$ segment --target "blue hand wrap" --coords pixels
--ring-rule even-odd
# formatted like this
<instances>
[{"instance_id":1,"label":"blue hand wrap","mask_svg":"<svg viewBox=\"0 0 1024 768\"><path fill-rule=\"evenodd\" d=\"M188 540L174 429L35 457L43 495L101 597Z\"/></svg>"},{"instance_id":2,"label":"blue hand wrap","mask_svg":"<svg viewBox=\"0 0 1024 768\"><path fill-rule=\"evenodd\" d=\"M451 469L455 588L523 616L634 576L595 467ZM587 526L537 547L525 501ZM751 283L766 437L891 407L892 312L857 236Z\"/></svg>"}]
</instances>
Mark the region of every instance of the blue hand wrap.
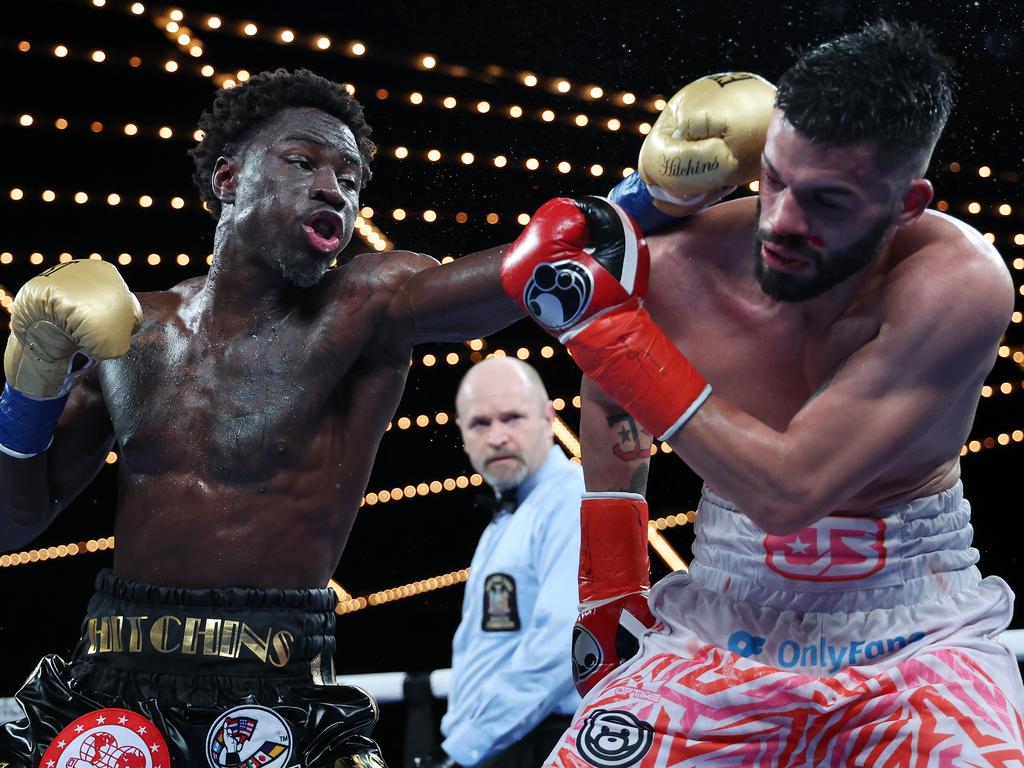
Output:
<instances>
[{"instance_id":1,"label":"blue hand wrap","mask_svg":"<svg viewBox=\"0 0 1024 768\"><path fill-rule=\"evenodd\" d=\"M0 396L0 451L16 458L29 458L46 450L52 441L56 425L66 405L69 395L48 399L35 399L23 394L5 383L2 396Z\"/></svg>"},{"instance_id":2,"label":"blue hand wrap","mask_svg":"<svg viewBox=\"0 0 1024 768\"><path fill-rule=\"evenodd\" d=\"M653 198L644 182L639 176L638 172L634 171L614 187L607 196L609 200L623 207L636 222L644 234L653 234L681 221L681 219L667 214L655 207Z\"/></svg>"}]
</instances>

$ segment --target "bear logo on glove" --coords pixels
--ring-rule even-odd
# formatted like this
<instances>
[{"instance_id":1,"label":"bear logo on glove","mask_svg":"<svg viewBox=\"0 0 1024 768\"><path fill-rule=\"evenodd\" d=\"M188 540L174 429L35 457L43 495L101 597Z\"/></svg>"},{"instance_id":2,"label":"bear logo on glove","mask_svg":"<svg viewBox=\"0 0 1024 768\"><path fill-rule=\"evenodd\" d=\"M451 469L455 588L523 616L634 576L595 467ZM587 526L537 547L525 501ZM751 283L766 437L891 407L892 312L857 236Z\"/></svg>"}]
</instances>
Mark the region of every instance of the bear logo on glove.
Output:
<instances>
[{"instance_id":1,"label":"bear logo on glove","mask_svg":"<svg viewBox=\"0 0 1024 768\"><path fill-rule=\"evenodd\" d=\"M567 259L554 262L537 264L523 291L523 303L533 317L541 324L550 329L560 329L570 325L583 314L589 305L594 289L592 275L584 266L571 260Z\"/></svg>"}]
</instances>

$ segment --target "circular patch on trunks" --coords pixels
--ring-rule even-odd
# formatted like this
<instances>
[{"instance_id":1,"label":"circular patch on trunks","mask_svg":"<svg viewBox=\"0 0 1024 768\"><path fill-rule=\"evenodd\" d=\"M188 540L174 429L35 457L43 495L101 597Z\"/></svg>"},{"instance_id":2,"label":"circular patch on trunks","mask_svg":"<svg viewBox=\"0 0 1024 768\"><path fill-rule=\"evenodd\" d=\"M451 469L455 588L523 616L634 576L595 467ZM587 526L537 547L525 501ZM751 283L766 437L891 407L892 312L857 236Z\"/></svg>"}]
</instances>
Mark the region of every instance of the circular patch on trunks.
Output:
<instances>
[{"instance_id":1,"label":"circular patch on trunks","mask_svg":"<svg viewBox=\"0 0 1024 768\"><path fill-rule=\"evenodd\" d=\"M76 719L61 731L46 750L40 763L40 768L151 768L170 768L170 758L164 737L152 722L140 714L120 708L109 708L90 712Z\"/></svg>"},{"instance_id":2,"label":"circular patch on trunks","mask_svg":"<svg viewBox=\"0 0 1024 768\"><path fill-rule=\"evenodd\" d=\"M576 740L577 747L582 757L592 765L601 768L624 768L637 764L653 745L653 729L651 725L640 720L630 712L613 710L598 709L592 712L587 718Z\"/></svg>"},{"instance_id":3,"label":"circular patch on trunks","mask_svg":"<svg viewBox=\"0 0 1024 768\"><path fill-rule=\"evenodd\" d=\"M293 740L291 730L287 722L273 710L262 706L242 705L223 712L212 724L206 738L206 757L211 768L233 765L249 765L264 768L281 768L287 764L292 751Z\"/></svg>"}]
</instances>

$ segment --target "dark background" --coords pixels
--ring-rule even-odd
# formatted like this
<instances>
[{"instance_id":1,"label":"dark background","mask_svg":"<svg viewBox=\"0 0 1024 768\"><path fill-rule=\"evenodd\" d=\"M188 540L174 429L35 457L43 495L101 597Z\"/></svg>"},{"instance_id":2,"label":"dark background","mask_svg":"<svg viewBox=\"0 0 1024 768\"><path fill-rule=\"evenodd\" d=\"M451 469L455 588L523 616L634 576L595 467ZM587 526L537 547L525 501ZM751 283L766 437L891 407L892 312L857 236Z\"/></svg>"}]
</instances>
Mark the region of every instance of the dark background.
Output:
<instances>
[{"instance_id":1,"label":"dark background","mask_svg":"<svg viewBox=\"0 0 1024 768\"><path fill-rule=\"evenodd\" d=\"M212 99L216 85L196 72L205 63L222 73L305 66L355 87L380 147L373 180L362 199L394 246L453 257L516 237L515 216L560 193L605 192L634 161L642 139L636 124L655 120L650 97L670 94L689 80L712 71L748 69L775 81L799 50L879 17L922 20L960 65L961 97L932 163L937 196L982 232L991 232L1008 263L1024 255L1012 237L1024 230L1018 171L1022 170L1021 87L1023 12L1010 2L855 2L851 0L691 3L523 2L519 3L297 2L147 4L144 15L131 15L127 3L38 1L5 5L0 30L0 153L0 251L12 253L13 262L0 265L0 285L11 292L42 268L28 263L35 251L51 266L61 253L134 256L122 272L134 291L160 289L205 271L205 257L212 249L212 223L196 203L187 151L196 118ZM472 507L473 488L364 507L335 577L352 594L358 596L466 567L487 517ZM110 551L0 568L0 695L11 695L43 652L70 653L95 572L113 561ZM447 667L463 589L456 586L339 616L337 666L342 673ZM972 501L982 570L1021 587L1017 517L1022 507L1015 476L1024 453L1017 442L964 457L965 490ZM394 429L384 438L368 491L469 474L455 426ZM469 362L465 345L436 345L418 350L398 417L451 411L454 388ZM109 466L33 547L53 546L112 535L117 469ZM549 338L521 322L489 340L487 350L527 348L554 396L570 400L578 391L578 375L563 352L542 360L537 352ZM973 436L980 439L1022 428L1020 365L999 358L988 383L1011 382L1013 391L981 400ZM655 458L649 493L653 517L694 508L700 483L673 455ZM203 42L203 57L192 58L169 38L162 24L172 6L185 12L184 24ZM400 753L401 709L386 707L378 735L394 762ZM514 104L557 112L555 122L507 118L502 108ZM685 559L690 558L690 527L665 532ZM461 355L457 365L422 366L423 353ZM286 47L270 40L282 26L294 30L298 41ZM315 51L308 42L318 32L332 37L331 51ZM541 86L527 89L514 76L527 70L541 76ZM426 52L438 57L438 69L424 72L414 64ZM1015 352L1021 342L1021 324L1011 324L1005 343ZM572 82L571 94L556 94L547 85L557 76ZM213 33L202 22L211 11L224 17L224 28ZM343 54L351 40L363 41L369 52L361 58ZM253 39L232 31L243 20L260 27ZM606 90L602 99L583 98L581 89L596 83ZM624 90L638 94L638 104L627 108L614 96ZM493 106L487 115L462 108L482 98ZM423 151L436 147L445 154L441 163L423 160ZM579 412L570 405L560 413L575 431ZM509 156L509 167L497 170L489 161L497 153ZM600 127L611 116L624 123L617 133ZM539 158L541 171L522 170L526 157ZM148 210L133 202L143 193L156 199ZM594 162L606 167L600 180L585 171ZM477 155L471 167L456 160L463 150ZM460 102L455 110L437 106L449 94ZM87 205L70 201L78 189L91 195ZM584 129L570 123L581 112L592 120ZM71 49L63 60L51 55L56 43ZM125 199L114 208L103 201L111 191ZM186 268L172 262L178 252L193 257ZM141 134L128 138L120 128L131 121ZM553 170L560 159L573 164L569 175ZM170 57L181 65L173 75L161 68ZM395 146L409 147L410 159L395 159ZM403 222L389 215L398 206L411 213ZM165 124L175 131L168 141L155 136ZM424 105L409 104L412 90L424 94ZM102 64L88 60L96 48L108 56ZM434 224L419 217L426 208L438 212ZM160 267L144 263L152 252L162 255ZM58 194L51 204L39 198L45 188ZM186 199L182 211L168 204L174 195ZM17 124L22 113L34 116L31 128ZM978 216L965 211L969 201L982 203ZM24 200L11 201L10 188L24 189ZM1013 207L1009 217L995 213L1004 201ZM63 132L52 127L59 116L70 122ZM980 164L994 169L987 179L977 175ZM654 556L655 578L667 571ZM88 129L92 120L105 124L98 134ZM357 236L349 250L367 250Z\"/></svg>"}]
</instances>

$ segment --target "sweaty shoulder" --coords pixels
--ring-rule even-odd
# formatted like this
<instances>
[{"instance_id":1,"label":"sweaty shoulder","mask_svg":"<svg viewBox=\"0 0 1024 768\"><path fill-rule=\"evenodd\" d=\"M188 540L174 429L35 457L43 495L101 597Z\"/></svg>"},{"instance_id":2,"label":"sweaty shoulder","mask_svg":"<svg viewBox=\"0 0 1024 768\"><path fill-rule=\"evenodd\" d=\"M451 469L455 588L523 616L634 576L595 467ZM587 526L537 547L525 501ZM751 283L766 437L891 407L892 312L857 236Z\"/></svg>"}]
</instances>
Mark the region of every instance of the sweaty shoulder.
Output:
<instances>
[{"instance_id":1,"label":"sweaty shoulder","mask_svg":"<svg viewBox=\"0 0 1024 768\"><path fill-rule=\"evenodd\" d=\"M166 290L135 293L143 309L143 327L150 323L161 322L172 316L176 315L181 305L198 292L202 287L205 281L205 277L195 277L184 281Z\"/></svg>"},{"instance_id":2,"label":"sweaty shoulder","mask_svg":"<svg viewBox=\"0 0 1024 768\"><path fill-rule=\"evenodd\" d=\"M408 322L395 321L395 305L407 301L402 290L415 275L427 269L439 266L439 262L432 257L411 251L395 251L382 254L363 254L354 258L345 268L349 273L348 290L352 290L352 286L364 286L360 289L366 291L380 315L373 315L382 321L377 330L378 346L384 350L400 349L404 351L408 346ZM397 315L402 318L411 313L401 313Z\"/></svg>"},{"instance_id":3,"label":"sweaty shoulder","mask_svg":"<svg viewBox=\"0 0 1024 768\"><path fill-rule=\"evenodd\" d=\"M357 311L362 315L376 316L386 310L390 302L412 276L422 270L438 264L433 258L410 251L395 251L384 253L365 253L357 255L341 266L328 271L323 284L330 301L339 302L347 308L346 315Z\"/></svg>"},{"instance_id":4,"label":"sweaty shoulder","mask_svg":"<svg viewBox=\"0 0 1024 768\"><path fill-rule=\"evenodd\" d=\"M756 222L756 196L749 196L717 204L683 220L680 224L670 230L647 237L652 259L652 268L656 274L664 261L664 268L671 268L673 262L681 260L729 271L740 270L749 273L750 250Z\"/></svg>"},{"instance_id":5,"label":"sweaty shoulder","mask_svg":"<svg viewBox=\"0 0 1024 768\"><path fill-rule=\"evenodd\" d=\"M1000 254L978 231L956 218L929 210L914 224L899 233L894 243L894 265L890 273L885 302L887 309L915 307L922 312L969 317L990 326L1000 334L1005 328L1014 306L1014 291L1011 276Z\"/></svg>"}]
</instances>

